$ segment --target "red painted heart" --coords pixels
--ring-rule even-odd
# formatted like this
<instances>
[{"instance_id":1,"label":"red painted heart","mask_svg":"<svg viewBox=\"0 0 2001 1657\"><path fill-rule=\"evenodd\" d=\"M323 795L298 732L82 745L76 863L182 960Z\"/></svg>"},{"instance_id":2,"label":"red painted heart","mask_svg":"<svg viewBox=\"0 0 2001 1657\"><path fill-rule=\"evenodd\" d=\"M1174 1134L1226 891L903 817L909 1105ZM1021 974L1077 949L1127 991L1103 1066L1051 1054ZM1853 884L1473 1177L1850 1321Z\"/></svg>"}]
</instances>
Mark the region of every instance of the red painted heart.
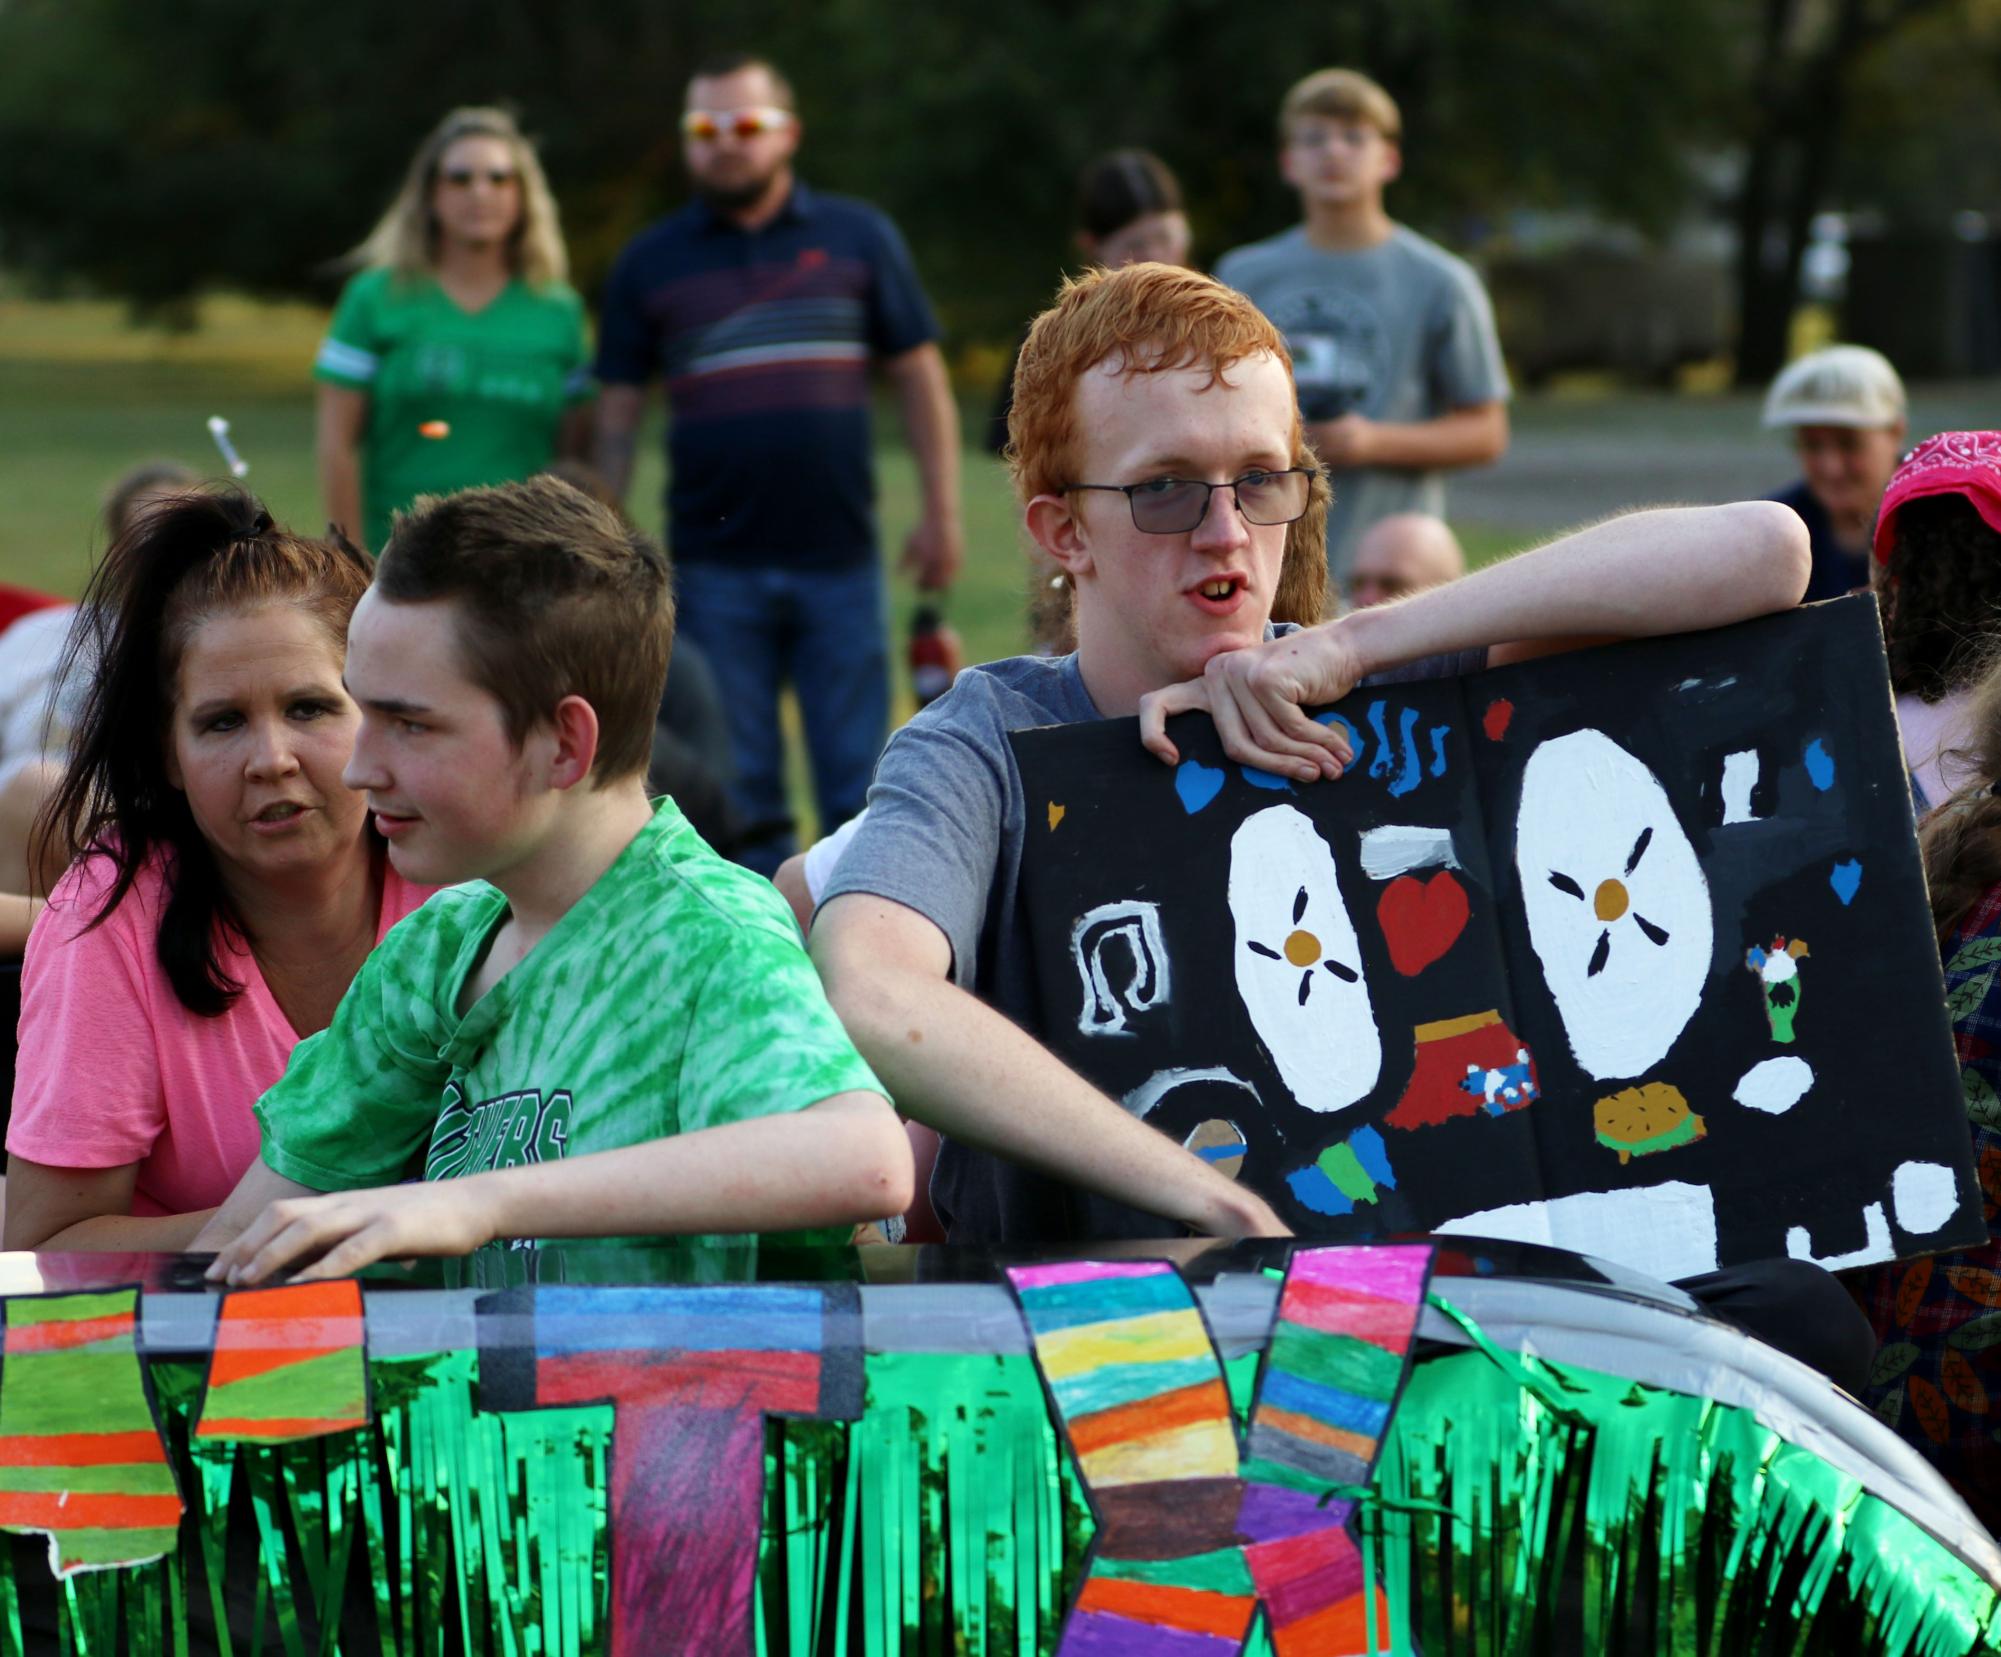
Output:
<instances>
[{"instance_id":1,"label":"red painted heart","mask_svg":"<svg viewBox=\"0 0 2001 1657\"><path fill-rule=\"evenodd\" d=\"M1379 901L1378 918L1397 972L1413 977L1447 953L1463 931L1469 918L1469 903L1463 887L1449 871L1440 871L1425 882L1408 874L1393 880Z\"/></svg>"}]
</instances>

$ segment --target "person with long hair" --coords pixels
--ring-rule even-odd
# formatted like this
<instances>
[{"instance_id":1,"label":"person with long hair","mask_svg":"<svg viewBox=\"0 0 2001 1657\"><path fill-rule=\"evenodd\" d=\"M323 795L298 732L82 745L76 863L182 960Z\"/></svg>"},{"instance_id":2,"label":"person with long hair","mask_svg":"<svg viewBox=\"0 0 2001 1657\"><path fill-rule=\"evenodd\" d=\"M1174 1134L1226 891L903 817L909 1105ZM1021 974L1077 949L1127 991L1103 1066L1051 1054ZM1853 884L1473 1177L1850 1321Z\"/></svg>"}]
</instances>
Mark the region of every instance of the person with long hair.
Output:
<instances>
[{"instance_id":1,"label":"person with long hair","mask_svg":"<svg viewBox=\"0 0 2001 1657\"><path fill-rule=\"evenodd\" d=\"M1973 691L1988 660L2001 645L2001 432L1943 432L1917 445L1897 468L1884 492L1873 535L1874 585L1878 597L1897 715L1918 811L1937 806L1957 791L1959 756L1973 740Z\"/></svg>"},{"instance_id":2,"label":"person with long hair","mask_svg":"<svg viewBox=\"0 0 2001 1657\"><path fill-rule=\"evenodd\" d=\"M517 480L588 448L590 383L583 302L567 282L567 260L556 205L534 150L506 110L462 107L449 113L419 146L400 191L375 229L349 259L362 269L347 283L316 361L318 466L328 517L373 549L385 544L392 513L424 495Z\"/></svg>"},{"instance_id":3,"label":"person with long hair","mask_svg":"<svg viewBox=\"0 0 2001 1657\"><path fill-rule=\"evenodd\" d=\"M1851 1274L1849 1282L1870 1319L1881 1353L1864 1400L1957 1488L1984 1526L2001 1526L2001 1447L1992 1431L1993 1411L2001 1402L2001 1349L1981 1337L2001 1286L2001 1128L2001 897L2001 650L1990 636L1982 672L1965 659L1959 669L1977 676L1960 692L1959 745L1943 756L1956 788L1923 819L1920 841L1974 1153L1973 1157L1992 1233L1980 1246ZM1903 569L1948 527L1964 553L1983 549L1988 570L2001 572L2001 501L1989 493L1980 506L1958 489L1903 509L1893 517L1889 567ZM1996 465L2001 465L2001 433L1956 435L1984 439ZM1948 499L1968 508L1967 514L1940 514Z\"/></svg>"},{"instance_id":4,"label":"person with long hair","mask_svg":"<svg viewBox=\"0 0 2001 1657\"><path fill-rule=\"evenodd\" d=\"M108 550L81 604L64 671L88 675L67 769L39 824L43 837L82 848L34 928L26 953L4 1223L7 1248L175 1250L186 1246L259 1152L253 1102L282 1074L293 1045L326 1023L382 933L429 895L396 874L357 794L342 781L360 714L342 687L347 623L372 574L366 556L345 542L305 540L276 527L254 497L227 489L183 494L140 515Z\"/></svg>"},{"instance_id":5,"label":"person with long hair","mask_svg":"<svg viewBox=\"0 0 2001 1657\"><path fill-rule=\"evenodd\" d=\"M1093 156L1078 175L1073 216L1075 244L1086 265L1115 269L1144 260L1185 266L1190 261L1192 237L1177 176L1159 156L1142 148L1123 148ZM1003 455L1008 441L1008 421L1013 399L1015 365L1027 334L1023 329L988 423L987 446L997 456Z\"/></svg>"},{"instance_id":6,"label":"person with long hair","mask_svg":"<svg viewBox=\"0 0 2001 1657\"><path fill-rule=\"evenodd\" d=\"M0 630L0 892L43 897L69 861L69 847L51 847L49 856L31 865L28 851L35 821L61 777L73 706L55 695L64 648L75 617L75 605L59 600L22 616ZM152 460L133 466L113 480L104 494L102 515L107 545L124 534L135 516L153 504L196 483L195 472L173 460ZM19 956L20 948L11 919L20 907L11 905L0 925L0 956Z\"/></svg>"}]
</instances>

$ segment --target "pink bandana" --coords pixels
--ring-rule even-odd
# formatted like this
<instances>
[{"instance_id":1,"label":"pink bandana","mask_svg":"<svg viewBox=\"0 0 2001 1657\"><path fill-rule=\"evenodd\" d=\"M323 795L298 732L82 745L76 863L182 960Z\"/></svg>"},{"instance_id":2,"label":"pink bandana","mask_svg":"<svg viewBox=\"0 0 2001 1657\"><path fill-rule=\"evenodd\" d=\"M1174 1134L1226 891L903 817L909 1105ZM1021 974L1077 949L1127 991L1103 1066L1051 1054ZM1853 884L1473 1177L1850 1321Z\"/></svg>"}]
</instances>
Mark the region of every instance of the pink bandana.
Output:
<instances>
[{"instance_id":1,"label":"pink bandana","mask_svg":"<svg viewBox=\"0 0 2001 1657\"><path fill-rule=\"evenodd\" d=\"M2001 431L1945 432L1923 441L1907 455L1894 474L1883 496L1873 536L1873 553L1877 563L1886 563L1894 536L1893 521L1897 509L1907 501L1926 496L1951 493L1965 495L1996 534L2001 534Z\"/></svg>"}]
</instances>

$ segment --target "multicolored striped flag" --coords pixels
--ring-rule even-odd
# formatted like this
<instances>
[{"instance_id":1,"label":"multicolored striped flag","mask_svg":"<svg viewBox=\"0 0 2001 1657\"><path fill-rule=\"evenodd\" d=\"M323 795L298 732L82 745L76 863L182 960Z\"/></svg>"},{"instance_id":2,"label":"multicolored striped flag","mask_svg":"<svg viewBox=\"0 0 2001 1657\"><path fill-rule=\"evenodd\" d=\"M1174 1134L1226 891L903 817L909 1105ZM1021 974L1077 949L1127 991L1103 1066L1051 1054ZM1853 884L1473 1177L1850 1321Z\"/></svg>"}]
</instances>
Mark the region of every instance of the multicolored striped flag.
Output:
<instances>
[{"instance_id":1,"label":"multicolored striped flag","mask_svg":"<svg viewBox=\"0 0 2001 1657\"><path fill-rule=\"evenodd\" d=\"M1077 1262L1009 1269L1040 1367L1101 1527L1059 1647L1059 1657L1236 1657L1261 1604L1278 1657L1332 1657L1381 1648L1389 1636L1384 1601L1365 1592L1360 1553L1346 1528L1353 1487L1366 1483L1406 1368L1432 1256L1427 1245L1300 1250L1291 1258L1241 1458L1220 1359L1187 1284L1167 1262Z\"/></svg>"},{"instance_id":2,"label":"multicolored striped flag","mask_svg":"<svg viewBox=\"0 0 2001 1657\"><path fill-rule=\"evenodd\" d=\"M351 1279L233 1292L225 1296L219 1316L205 1395L195 1437L205 1439L278 1442L328 1434L365 1426L368 1420L368 1388L361 1284Z\"/></svg>"},{"instance_id":3,"label":"multicolored striped flag","mask_svg":"<svg viewBox=\"0 0 2001 1657\"><path fill-rule=\"evenodd\" d=\"M136 1287L105 1292L7 1298L4 1311L4 1385L0 1385L0 1529L48 1532L56 1575L150 1561L173 1550L183 1507L157 1426L138 1348Z\"/></svg>"}]
</instances>

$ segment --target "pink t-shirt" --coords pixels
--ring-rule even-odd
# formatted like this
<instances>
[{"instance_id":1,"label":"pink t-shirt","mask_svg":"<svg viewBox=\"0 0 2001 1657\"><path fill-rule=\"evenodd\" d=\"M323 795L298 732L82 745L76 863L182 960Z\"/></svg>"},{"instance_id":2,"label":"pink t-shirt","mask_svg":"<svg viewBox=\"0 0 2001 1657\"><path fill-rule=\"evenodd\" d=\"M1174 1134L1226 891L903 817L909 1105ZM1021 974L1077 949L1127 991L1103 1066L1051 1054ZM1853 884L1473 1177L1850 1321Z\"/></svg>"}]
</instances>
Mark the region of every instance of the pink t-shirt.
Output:
<instances>
[{"instance_id":1,"label":"pink t-shirt","mask_svg":"<svg viewBox=\"0 0 2001 1657\"><path fill-rule=\"evenodd\" d=\"M244 989L218 1018L198 1016L179 1002L158 959L154 941L163 901L164 863L156 852L112 915L95 929L84 930L115 879L108 858L85 857L64 875L30 934L23 966L19 1048L7 1151L33 1161L60 1167L103 1168L139 1163L131 1212L143 1216L192 1212L223 1202L261 1148L252 1104L281 1076L299 1036L278 1006L250 952L224 944L220 964ZM430 895L432 888L410 885L386 863L377 940Z\"/></svg>"}]
</instances>

